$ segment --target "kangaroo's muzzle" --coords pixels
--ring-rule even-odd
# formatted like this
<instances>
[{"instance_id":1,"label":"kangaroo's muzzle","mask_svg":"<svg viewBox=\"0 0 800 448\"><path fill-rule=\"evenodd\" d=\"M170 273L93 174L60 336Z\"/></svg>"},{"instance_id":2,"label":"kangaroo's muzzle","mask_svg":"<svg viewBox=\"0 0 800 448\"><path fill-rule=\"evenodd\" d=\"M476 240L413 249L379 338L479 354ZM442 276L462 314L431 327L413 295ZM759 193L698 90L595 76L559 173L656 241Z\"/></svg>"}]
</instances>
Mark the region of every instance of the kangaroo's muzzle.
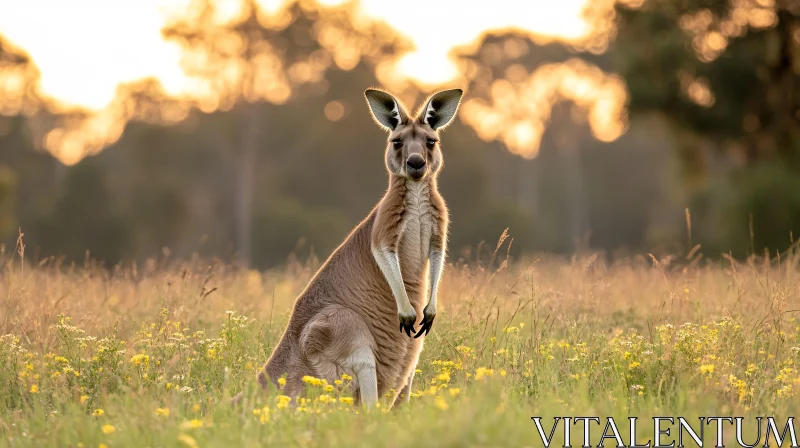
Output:
<instances>
[{"instance_id":1,"label":"kangaroo's muzzle","mask_svg":"<svg viewBox=\"0 0 800 448\"><path fill-rule=\"evenodd\" d=\"M411 178L415 180L419 180L425 175L426 169L426 163L423 157L419 154L411 154L408 158L406 164L406 170L408 174Z\"/></svg>"}]
</instances>

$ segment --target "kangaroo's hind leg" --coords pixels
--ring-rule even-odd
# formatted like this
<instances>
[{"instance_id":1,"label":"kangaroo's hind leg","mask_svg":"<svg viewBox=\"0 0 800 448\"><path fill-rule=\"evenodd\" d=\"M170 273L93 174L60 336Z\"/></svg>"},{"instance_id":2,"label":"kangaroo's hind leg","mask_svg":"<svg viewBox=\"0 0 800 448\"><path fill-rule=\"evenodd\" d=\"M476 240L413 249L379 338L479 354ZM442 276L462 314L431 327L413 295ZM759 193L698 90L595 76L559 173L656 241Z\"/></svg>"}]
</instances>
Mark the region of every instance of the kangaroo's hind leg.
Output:
<instances>
[{"instance_id":1,"label":"kangaroo's hind leg","mask_svg":"<svg viewBox=\"0 0 800 448\"><path fill-rule=\"evenodd\" d=\"M409 358L407 370L405 372L405 376L406 380L400 391L394 399L393 404L393 409L397 408L404 403L409 403L414 378L422 346L422 342L420 339L416 348L408 353Z\"/></svg>"},{"instance_id":2,"label":"kangaroo's hind leg","mask_svg":"<svg viewBox=\"0 0 800 448\"><path fill-rule=\"evenodd\" d=\"M343 372L354 375L355 396L370 408L378 402L378 384L374 351L374 341L364 320L355 312L346 308L333 305L323 310L308 323L301 336L301 344L304 354L316 376L331 382L339 378Z\"/></svg>"},{"instance_id":3,"label":"kangaroo's hind leg","mask_svg":"<svg viewBox=\"0 0 800 448\"><path fill-rule=\"evenodd\" d=\"M412 372L408 375L406 384L405 384L396 397L394 401L393 408L394 409L401 405L410 401L410 397L414 375L416 374L412 369Z\"/></svg>"},{"instance_id":4,"label":"kangaroo's hind leg","mask_svg":"<svg viewBox=\"0 0 800 448\"><path fill-rule=\"evenodd\" d=\"M369 408L373 408L378 401L378 387L375 357L371 347L366 346L356 347L353 352L347 359L344 366L346 370L350 370L354 372L360 398L361 402Z\"/></svg>"}]
</instances>

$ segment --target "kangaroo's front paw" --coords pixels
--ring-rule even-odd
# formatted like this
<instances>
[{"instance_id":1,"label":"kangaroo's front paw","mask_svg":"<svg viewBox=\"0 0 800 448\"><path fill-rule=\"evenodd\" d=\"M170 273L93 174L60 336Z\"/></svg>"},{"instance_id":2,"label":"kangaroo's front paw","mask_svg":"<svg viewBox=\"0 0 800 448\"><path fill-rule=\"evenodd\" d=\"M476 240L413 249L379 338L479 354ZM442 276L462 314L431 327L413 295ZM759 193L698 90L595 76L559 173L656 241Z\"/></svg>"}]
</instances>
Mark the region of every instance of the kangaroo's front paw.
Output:
<instances>
[{"instance_id":1,"label":"kangaroo's front paw","mask_svg":"<svg viewBox=\"0 0 800 448\"><path fill-rule=\"evenodd\" d=\"M423 313L424 313L422 322L418 332L416 334L415 338L418 338L424 334L428 334L430 332L434 320L436 315L436 309L429 306L425 306Z\"/></svg>"},{"instance_id":2,"label":"kangaroo's front paw","mask_svg":"<svg viewBox=\"0 0 800 448\"><path fill-rule=\"evenodd\" d=\"M404 312L400 311L398 314L400 325L400 331L401 333L405 330L406 333L410 338L412 333L416 333L414 327L417 317L416 311L413 308L409 310Z\"/></svg>"}]
</instances>

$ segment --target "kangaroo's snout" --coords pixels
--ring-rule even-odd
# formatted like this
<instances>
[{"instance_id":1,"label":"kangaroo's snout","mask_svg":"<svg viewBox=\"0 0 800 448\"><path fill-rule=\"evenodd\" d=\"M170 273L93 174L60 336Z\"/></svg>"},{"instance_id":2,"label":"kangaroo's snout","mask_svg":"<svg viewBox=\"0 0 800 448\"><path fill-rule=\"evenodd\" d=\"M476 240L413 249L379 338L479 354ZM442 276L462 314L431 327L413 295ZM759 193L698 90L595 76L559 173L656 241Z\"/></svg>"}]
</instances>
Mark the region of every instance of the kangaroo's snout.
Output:
<instances>
[{"instance_id":1,"label":"kangaroo's snout","mask_svg":"<svg viewBox=\"0 0 800 448\"><path fill-rule=\"evenodd\" d=\"M419 180L424 176L426 163L423 157L419 154L411 154L408 158L406 163L408 175L415 180Z\"/></svg>"}]
</instances>

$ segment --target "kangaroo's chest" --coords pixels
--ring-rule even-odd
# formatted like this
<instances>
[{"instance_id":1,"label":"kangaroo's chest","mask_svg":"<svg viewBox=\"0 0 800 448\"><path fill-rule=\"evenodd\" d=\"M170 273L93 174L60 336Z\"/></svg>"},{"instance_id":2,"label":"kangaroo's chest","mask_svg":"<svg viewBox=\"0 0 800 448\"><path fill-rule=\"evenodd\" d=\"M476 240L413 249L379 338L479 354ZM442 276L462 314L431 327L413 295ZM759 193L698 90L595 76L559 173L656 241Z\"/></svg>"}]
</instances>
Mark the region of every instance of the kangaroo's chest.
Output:
<instances>
[{"instance_id":1,"label":"kangaroo's chest","mask_svg":"<svg viewBox=\"0 0 800 448\"><path fill-rule=\"evenodd\" d=\"M431 235L433 227L429 189L427 185L414 183L408 186L405 198L405 209L403 217L403 231L399 246L401 268L404 278L409 279L405 274L417 276L422 274L427 264Z\"/></svg>"}]
</instances>

